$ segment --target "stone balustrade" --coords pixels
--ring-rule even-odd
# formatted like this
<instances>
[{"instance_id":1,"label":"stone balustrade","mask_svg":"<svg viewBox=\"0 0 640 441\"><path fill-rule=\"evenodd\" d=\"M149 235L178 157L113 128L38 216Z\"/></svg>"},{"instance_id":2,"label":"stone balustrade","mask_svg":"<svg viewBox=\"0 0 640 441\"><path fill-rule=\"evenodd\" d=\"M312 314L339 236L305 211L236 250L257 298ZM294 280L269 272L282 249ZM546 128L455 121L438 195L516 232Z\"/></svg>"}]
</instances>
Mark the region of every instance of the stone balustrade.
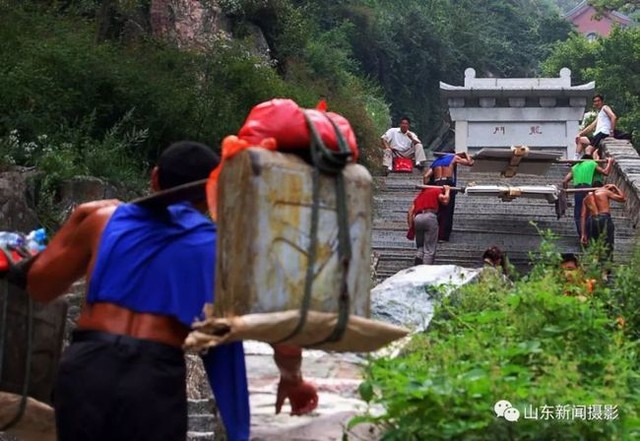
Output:
<instances>
[{"instance_id":1,"label":"stone balustrade","mask_svg":"<svg viewBox=\"0 0 640 441\"><path fill-rule=\"evenodd\" d=\"M640 156L633 146L629 141L606 138L602 143L603 150L615 159L613 169L609 177L608 182L616 184L627 196L627 201L625 204L625 211L635 229L640 221Z\"/></svg>"}]
</instances>

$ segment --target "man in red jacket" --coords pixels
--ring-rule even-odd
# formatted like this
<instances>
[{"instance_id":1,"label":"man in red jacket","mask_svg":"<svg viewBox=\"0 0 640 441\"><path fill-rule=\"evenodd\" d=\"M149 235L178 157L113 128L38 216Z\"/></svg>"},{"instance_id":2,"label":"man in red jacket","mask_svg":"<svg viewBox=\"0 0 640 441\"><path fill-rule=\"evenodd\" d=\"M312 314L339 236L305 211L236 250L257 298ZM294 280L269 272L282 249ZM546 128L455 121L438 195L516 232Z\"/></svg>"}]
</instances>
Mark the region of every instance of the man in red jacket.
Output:
<instances>
[{"instance_id":1,"label":"man in red jacket","mask_svg":"<svg viewBox=\"0 0 640 441\"><path fill-rule=\"evenodd\" d=\"M415 198L409 210L407 219L409 228L415 229L415 238L417 250L413 265L428 264L433 264L434 262L438 239L438 223L437 214L440 206L449 204L450 197L450 188L447 184L442 187L428 187L423 189Z\"/></svg>"}]
</instances>

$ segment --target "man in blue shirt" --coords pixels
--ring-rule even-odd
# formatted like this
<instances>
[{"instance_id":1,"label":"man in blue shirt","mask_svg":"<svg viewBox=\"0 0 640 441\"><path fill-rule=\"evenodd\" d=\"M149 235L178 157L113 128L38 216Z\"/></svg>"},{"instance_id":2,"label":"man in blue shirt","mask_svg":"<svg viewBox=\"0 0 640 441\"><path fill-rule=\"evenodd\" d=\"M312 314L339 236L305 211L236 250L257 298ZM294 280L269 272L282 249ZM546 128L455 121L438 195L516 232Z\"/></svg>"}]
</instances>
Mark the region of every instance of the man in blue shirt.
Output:
<instances>
[{"instance_id":1,"label":"man in blue shirt","mask_svg":"<svg viewBox=\"0 0 640 441\"><path fill-rule=\"evenodd\" d=\"M27 275L27 291L36 300L46 302L66 293L71 284L83 276L87 279L87 296L69 346L62 357L54 393L58 440L150 440L185 440L187 429L186 373L182 344L194 319L199 316L205 303L213 299L216 240L216 226L205 215L206 201L176 203L164 209L151 209L112 200L84 203L77 208L51 241L47 249L37 256ZM242 344L234 343L214 349L202 358L230 441L248 440L250 423L246 374ZM151 175L151 190L159 191L206 178L220 161L207 145L184 141L172 145L163 152ZM285 346L276 348L275 360L282 374L276 405L278 413L286 397L291 400L293 414L308 412L317 405L316 389L304 382L300 373L301 349Z\"/></svg>"},{"instance_id":2,"label":"man in blue shirt","mask_svg":"<svg viewBox=\"0 0 640 441\"><path fill-rule=\"evenodd\" d=\"M457 183L457 164L472 167L475 161L465 152L459 153L447 153L435 159L423 175L423 183L426 185L434 185L455 187ZM456 191L452 191L449 204L443 206L438 212L438 220L439 226L438 241L448 242L452 231Z\"/></svg>"}]
</instances>

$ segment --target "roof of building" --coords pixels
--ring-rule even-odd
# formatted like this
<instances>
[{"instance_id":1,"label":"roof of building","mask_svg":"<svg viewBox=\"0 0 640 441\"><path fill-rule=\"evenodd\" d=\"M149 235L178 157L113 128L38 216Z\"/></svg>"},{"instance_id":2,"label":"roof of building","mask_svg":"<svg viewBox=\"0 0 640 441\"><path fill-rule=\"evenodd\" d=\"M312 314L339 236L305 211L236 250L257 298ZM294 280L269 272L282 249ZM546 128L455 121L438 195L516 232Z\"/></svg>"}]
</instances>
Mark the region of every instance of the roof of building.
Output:
<instances>
[{"instance_id":1,"label":"roof of building","mask_svg":"<svg viewBox=\"0 0 640 441\"><path fill-rule=\"evenodd\" d=\"M521 96L548 96L551 92L551 96L590 96L595 89L595 82L575 86L571 86L571 71L567 68L561 69L559 78L476 78L476 73L474 69L469 68L465 70L465 86L454 86L440 81L441 96L448 97L481 96L487 97L500 96L516 97Z\"/></svg>"},{"instance_id":2,"label":"roof of building","mask_svg":"<svg viewBox=\"0 0 640 441\"><path fill-rule=\"evenodd\" d=\"M582 14L590 9L596 11L594 7L589 4L586 0L583 0L577 5L573 8L564 14L564 17L570 20L573 19ZM627 24L627 25L632 23L633 19L626 15L617 11L609 11L608 13L614 21L621 23Z\"/></svg>"}]
</instances>

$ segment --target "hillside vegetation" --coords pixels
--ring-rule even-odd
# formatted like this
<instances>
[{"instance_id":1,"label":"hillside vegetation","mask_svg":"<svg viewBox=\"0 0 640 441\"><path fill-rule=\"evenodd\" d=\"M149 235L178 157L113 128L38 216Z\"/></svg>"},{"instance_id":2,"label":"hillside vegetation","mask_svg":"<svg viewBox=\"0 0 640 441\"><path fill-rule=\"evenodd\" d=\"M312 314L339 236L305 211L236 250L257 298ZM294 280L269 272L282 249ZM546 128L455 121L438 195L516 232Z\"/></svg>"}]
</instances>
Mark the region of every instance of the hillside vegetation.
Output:
<instances>
[{"instance_id":1,"label":"hillside vegetation","mask_svg":"<svg viewBox=\"0 0 640 441\"><path fill-rule=\"evenodd\" d=\"M135 181L168 143L185 137L217 146L224 135L237 132L252 105L276 96L292 97L304 106L313 106L321 98L327 96L331 110L345 114L355 127L365 163L377 163L379 134L403 113L415 119L414 127L427 142L444 115L439 96L438 80L461 83L464 68L474 66L480 74L503 76L536 74L539 62L554 41L567 38L569 27L546 2L489 0L475 1L419 0L341 0L330 2L302 0L220 0L219 5L231 20L233 39L218 39L206 48L178 48L173 42L155 40L144 26L150 2L139 0L0 1L0 161L42 167L54 178L86 173L121 182ZM257 57L247 36L248 25L258 25L270 46L272 61Z\"/></svg>"}]
</instances>

